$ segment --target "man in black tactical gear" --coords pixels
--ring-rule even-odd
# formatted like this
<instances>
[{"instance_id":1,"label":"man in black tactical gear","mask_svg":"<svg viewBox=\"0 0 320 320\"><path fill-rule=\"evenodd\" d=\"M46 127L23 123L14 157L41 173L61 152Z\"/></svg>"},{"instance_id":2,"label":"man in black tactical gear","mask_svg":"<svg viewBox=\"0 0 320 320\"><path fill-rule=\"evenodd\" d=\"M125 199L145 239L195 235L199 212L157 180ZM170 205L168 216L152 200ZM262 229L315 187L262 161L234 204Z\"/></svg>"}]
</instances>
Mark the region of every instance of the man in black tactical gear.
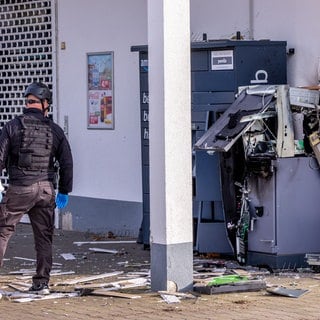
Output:
<instances>
[{"instance_id":1,"label":"man in black tactical gear","mask_svg":"<svg viewBox=\"0 0 320 320\"><path fill-rule=\"evenodd\" d=\"M34 82L28 86L25 92L26 104L23 114L11 120L3 127L0 138L0 171L6 168L9 178L9 185L4 197L0 192L0 265L1 267L8 242L15 230L16 225L25 213L28 213L33 230L37 264L36 265L36 273L33 277L33 284L29 291L41 294L49 294L49 282L52 263L52 243L54 231L54 214L56 206L61 209L68 204L68 193L72 192L73 174L73 162L70 146L62 129L47 117L48 110L53 98L49 89L44 83ZM55 165L57 162L59 167L58 193L56 198L54 183L56 175Z\"/></svg>"}]
</instances>

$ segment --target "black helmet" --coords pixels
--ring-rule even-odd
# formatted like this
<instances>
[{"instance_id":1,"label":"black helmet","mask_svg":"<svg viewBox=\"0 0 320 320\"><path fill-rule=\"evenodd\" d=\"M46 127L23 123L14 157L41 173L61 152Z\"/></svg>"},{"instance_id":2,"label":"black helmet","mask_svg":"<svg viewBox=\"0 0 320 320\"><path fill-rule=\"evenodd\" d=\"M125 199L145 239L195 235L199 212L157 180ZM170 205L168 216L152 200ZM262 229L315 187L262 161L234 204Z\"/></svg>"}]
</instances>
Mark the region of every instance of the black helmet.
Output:
<instances>
[{"instance_id":1,"label":"black helmet","mask_svg":"<svg viewBox=\"0 0 320 320\"><path fill-rule=\"evenodd\" d=\"M26 97L31 94L42 100L46 99L50 105L52 102L52 95L49 89L45 84L38 82L34 82L28 86L24 94L24 97Z\"/></svg>"}]
</instances>

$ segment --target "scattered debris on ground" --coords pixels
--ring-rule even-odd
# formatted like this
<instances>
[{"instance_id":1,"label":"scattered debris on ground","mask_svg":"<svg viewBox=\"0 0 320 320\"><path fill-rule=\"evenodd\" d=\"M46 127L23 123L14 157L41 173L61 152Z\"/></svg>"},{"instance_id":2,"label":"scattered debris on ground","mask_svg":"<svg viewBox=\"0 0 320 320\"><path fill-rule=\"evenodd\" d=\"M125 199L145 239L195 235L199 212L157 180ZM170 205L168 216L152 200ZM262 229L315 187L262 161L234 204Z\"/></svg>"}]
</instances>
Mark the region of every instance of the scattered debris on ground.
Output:
<instances>
[{"instance_id":1,"label":"scattered debris on ground","mask_svg":"<svg viewBox=\"0 0 320 320\"><path fill-rule=\"evenodd\" d=\"M116 271L91 275L82 277L74 275L74 271L69 271L53 270L50 291L50 295L38 295L28 292L31 285L32 278L35 268L25 269L21 269L0 277L1 288L0 293L0 298L16 302L30 302L51 299L70 298L86 296L93 296L110 297L126 299L137 299L142 298L144 293L150 293L150 269L144 269L144 264L139 265L135 264L136 271ZM267 280L270 273L268 270L251 267L242 267L230 261L215 259L194 259L194 286L192 292L178 292L174 289L169 291L161 291L157 292L164 302L168 304L179 303L184 299L198 299L203 294L211 295L216 294L256 291L264 290L271 295L278 295L297 298L310 291L309 289L297 288L289 288L268 284ZM296 277L297 273L282 273L287 276ZM20 261L31 260L19 257ZM68 274L73 274L72 278L68 278ZM69 259L69 254L64 257ZM110 278L110 282L105 280Z\"/></svg>"},{"instance_id":2,"label":"scattered debris on ground","mask_svg":"<svg viewBox=\"0 0 320 320\"><path fill-rule=\"evenodd\" d=\"M65 233L59 230L54 253L54 264L51 273L50 294L45 296L37 295L28 292L32 282L32 277L35 272L35 260L31 254L32 242L32 233L20 233L18 237L23 238L23 242L19 241L10 254L6 256L4 268L0 269L0 299L15 302L32 302L50 299L73 298L86 296L107 297L126 299L142 299L143 294L151 294L150 253L136 245L136 240L125 238L120 239L114 236L100 237L84 236L80 233L75 234L71 232ZM311 288L300 288L293 283L301 276L320 279L312 268L308 268L296 270L283 269L277 273L266 268L240 265L237 261L221 258L218 254L195 255L193 262L193 290L189 292L177 292L176 286L168 287L166 291L161 291L154 293L160 297L162 302L169 304L179 303L183 300L191 300L196 301L204 295L259 291L271 296L293 297L298 298L309 292ZM309 262L319 264L318 256L308 255ZM278 283L282 276L291 281L288 286ZM274 279L276 284L271 283ZM24 225L23 230L27 229Z\"/></svg>"}]
</instances>

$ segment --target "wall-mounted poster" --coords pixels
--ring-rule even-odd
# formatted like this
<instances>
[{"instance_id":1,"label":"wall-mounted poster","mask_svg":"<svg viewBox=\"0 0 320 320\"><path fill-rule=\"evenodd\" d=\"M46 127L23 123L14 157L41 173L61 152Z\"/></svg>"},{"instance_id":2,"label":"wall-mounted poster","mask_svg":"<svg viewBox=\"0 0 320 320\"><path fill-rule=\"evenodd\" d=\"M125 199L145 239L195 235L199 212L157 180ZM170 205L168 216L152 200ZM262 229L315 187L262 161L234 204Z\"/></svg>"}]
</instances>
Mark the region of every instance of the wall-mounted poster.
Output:
<instances>
[{"instance_id":1,"label":"wall-mounted poster","mask_svg":"<svg viewBox=\"0 0 320 320\"><path fill-rule=\"evenodd\" d=\"M113 86L114 88L113 69L113 52L105 52L101 53L88 53L87 56L88 84L88 129L114 129L114 93Z\"/></svg>"}]
</instances>

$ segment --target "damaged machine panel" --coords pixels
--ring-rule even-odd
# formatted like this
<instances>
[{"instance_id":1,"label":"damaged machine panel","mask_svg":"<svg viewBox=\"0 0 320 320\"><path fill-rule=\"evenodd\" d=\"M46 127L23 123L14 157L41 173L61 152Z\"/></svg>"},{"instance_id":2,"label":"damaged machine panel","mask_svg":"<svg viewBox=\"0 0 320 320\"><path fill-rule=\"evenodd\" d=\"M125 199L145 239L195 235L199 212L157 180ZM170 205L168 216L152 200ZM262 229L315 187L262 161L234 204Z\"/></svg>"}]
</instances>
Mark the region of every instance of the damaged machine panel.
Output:
<instances>
[{"instance_id":1,"label":"damaged machine panel","mask_svg":"<svg viewBox=\"0 0 320 320\"><path fill-rule=\"evenodd\" d=\"M262 112L263 112L268 108L273 97L271 94L262 95L256 94L248 94L244 89L235 101L221 116L207 132L195 143L194 148L197 149L202 149L216 151L228 151L244 132L248 130L252 124L252 121L248 122L239 121L244 117Z\"/></svg>"},{"instance_id":2,"label":"damaged machine panel","mask_svg":"<svg viewBox=\"0 0 320 320\"><path fill-rule=\"evenodd\" d=\"M195 144L195 150L201 150L213 155L217 152L220 154L220 176L222 183L222 196L226 219L226 230L238 261L243 264L266 265L272 268L299 267L305 264L305 254L309 252L320 252L320 245L318 237L318 227L320 223L320 217L318 213L319 202L320 176L319 168L320 158L318 150L320 145L319 118L319 91L296 88L291 88L287 85L238 88L240 92L237 99Z\"/></svg>"}]
</instances>

